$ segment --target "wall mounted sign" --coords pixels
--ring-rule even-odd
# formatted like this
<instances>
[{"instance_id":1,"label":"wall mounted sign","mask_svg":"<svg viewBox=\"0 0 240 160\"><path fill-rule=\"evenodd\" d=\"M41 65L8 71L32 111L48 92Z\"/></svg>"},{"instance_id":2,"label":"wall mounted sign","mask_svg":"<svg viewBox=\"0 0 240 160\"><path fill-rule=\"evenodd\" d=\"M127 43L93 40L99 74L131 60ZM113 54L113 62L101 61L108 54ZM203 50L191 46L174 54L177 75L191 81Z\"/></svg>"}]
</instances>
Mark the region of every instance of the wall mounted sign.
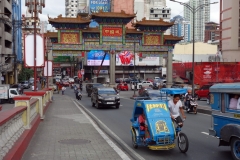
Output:
<instances>
[{"instance_id":1,"label":"wall mounted sign","mask_svg":"<svg viewBox=\"0 0 240 160\"><path fill-rule=\"evenodd\" d=\"M159 35L145 35L144 38L144 45L160 45L161 43L161 36Z\"/></svg>"},{"instance_id":2,"label":"wall mounted sign","mask_svg":"<svg viewBox=\"0 0 240 160\"><path fill-rule=\"evenodd\" d=\"M61 43L72 44L80 43L79 42L79 34L77 33L61 33Z\"/></svg>"}]
</instances>

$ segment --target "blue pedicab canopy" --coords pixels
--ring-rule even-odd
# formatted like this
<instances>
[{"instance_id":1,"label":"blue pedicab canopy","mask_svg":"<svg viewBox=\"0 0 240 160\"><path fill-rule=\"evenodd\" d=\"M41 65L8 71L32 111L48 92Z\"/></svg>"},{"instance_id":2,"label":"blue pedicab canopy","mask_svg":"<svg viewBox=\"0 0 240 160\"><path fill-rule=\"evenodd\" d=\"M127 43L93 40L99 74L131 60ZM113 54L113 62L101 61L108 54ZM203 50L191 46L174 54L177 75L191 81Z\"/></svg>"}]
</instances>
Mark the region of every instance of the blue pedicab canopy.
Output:
<instances>
[{"instance_id":1,"label":"blue pedicab canopy","mask_svg":"<svg viewBox=\"0 0 240 160\"><path fill-rule=\"evenodd\" d=\"M159 91L164 92L167 94L172 94L170 95L179 94L183 94L187 93L187 89L185 88L164 88Z\"/></svg>"},{"instance_id":2,"label":"blue pedicab canopy","mask_svg":"<svg viewBox=\"0 0 240 160\"><path fill-rule=\"evenodd\" d=\"M163 137L167 137L172 141L174 140L175 130L171 119L170 114L167 103L167 101L163 100L137 100L135 103L135 105L133 113L133 119L136 121L139 115L143 113L143 111L146 116L146 120L148 125L149 131L153 137L153 138L156 142L158 138Z\"/></svg>"}]
</instances>

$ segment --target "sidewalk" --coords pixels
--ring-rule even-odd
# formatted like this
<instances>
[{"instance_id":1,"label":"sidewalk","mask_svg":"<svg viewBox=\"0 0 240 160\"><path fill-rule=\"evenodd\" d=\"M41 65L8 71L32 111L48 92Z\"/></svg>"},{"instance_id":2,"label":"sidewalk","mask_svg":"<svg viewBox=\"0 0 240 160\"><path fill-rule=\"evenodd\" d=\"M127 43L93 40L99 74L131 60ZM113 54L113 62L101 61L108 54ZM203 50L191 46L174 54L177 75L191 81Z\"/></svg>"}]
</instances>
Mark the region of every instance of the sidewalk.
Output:
<instances>
[{"instance_id":1,"label":"sidewalk","mask_svg":"<svg viewBox=\"0 0 240 160\"><path fill-rule=\"evenodd\" d=\"M46 113L45 118L40 124L27 149L21 160L119 160L123 159L120 153L115 150L120 149L116 146L110 145L106 140L95 126L91 122L78 108L68 96L59 94L54 94L54 101L49 107Z\"/></svg>"}]
</instances>

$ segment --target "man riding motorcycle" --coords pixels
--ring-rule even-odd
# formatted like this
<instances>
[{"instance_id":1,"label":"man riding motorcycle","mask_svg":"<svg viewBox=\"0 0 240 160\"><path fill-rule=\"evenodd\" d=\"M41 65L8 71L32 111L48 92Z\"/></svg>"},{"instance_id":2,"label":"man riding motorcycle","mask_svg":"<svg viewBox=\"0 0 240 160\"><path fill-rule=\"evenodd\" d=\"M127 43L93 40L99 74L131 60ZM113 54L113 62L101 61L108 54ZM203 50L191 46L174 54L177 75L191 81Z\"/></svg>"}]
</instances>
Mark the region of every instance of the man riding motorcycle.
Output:
<instances>
[{"instance_id":1,"label":"man riding motorcycle","mask_svg":"<svg viewBox=\"0 0 240 160\"><path fill-rule=\"evenodd\" d=\"M193 97L194 98L192 94L192 90L188 90L188 93L186 93L184 103L185 101L185 106L187 107L187 111L190 111L191 109L191 105L190 101L193 101ZM196 112L196 107L193 107L193 110L195 114Z\"/></svg>"}]
</instances>

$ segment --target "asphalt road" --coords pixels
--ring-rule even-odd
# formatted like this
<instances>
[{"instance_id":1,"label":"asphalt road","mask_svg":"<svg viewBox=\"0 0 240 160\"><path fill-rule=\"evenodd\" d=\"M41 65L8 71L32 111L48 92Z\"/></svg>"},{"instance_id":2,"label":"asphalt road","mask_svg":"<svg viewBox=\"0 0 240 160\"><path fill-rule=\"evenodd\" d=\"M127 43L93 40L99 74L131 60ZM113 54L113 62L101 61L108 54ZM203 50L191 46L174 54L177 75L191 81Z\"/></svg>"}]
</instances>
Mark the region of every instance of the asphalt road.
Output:
<instances>
[{"instance_id":1,"label":"asphalt road","mask_svg":"<svg viewBox=\"0 0 240 160\"><path fill-rule=\"evenodd\" d=\"M167 151L156 151L150 150L146 147L139 147L138 149L134 149L135 151L147 160L162 160L160 159L169 160L203 160L201 159L210 160L227 160L231 159L230 147L218 147L218 139L203 133L208 133L208 129L211 124L211 116L209 115L199 114L195 115L186 113L187 118L184 124L182 131L187 134L189 141L189 151L185 154L181 153L177 146L175 149ZM132 113L134 101L128 98L130 96L134 93L129 91L127 92L122 91L120 94L121 100L121 105L119 109L115 109L114 107L110 107L101 109L92 108L90 98L86 96L86 92L83 90L83 99L79 102L87 109L92 113L100 120L120 138L129 146L132 147L131 138L130 127L131 125L130 120ZM64 94L71 96L75 98L75 96L72 89L68 88ZM203 103L207 101L202 101Z\"/></svg>"}]
</instances>

